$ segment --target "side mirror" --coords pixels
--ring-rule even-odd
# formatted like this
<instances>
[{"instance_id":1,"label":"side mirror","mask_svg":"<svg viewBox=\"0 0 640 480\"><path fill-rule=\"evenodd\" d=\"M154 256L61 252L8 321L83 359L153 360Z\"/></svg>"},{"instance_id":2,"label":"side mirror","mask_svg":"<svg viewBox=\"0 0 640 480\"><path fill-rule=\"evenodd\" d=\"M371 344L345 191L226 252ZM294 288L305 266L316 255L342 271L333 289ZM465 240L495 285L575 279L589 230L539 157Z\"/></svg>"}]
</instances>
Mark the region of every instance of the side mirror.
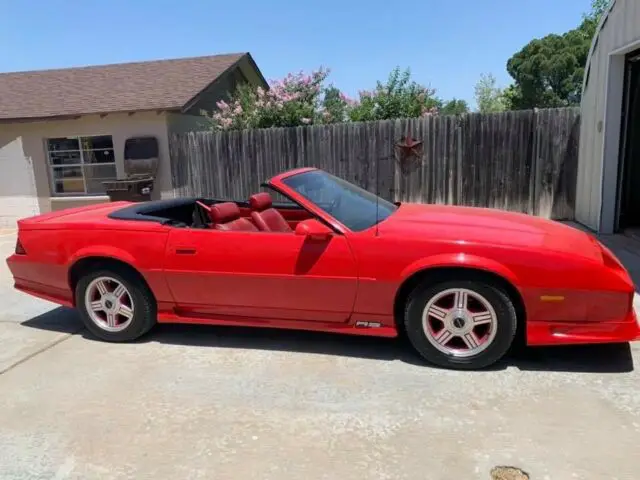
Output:
<instances>
[{"instance_id":1,"label":"side mirror","mask_svg":"<svg viewBox=\"0 0 640 480\"><path fill-rule=\"evenodd\" d=\"M298 223L295 229L295 234L298 235L305 236L313 240L329 240L333 235L333 231L327 226L315 219L309 219Z\"/></svg>"}]
</instances>

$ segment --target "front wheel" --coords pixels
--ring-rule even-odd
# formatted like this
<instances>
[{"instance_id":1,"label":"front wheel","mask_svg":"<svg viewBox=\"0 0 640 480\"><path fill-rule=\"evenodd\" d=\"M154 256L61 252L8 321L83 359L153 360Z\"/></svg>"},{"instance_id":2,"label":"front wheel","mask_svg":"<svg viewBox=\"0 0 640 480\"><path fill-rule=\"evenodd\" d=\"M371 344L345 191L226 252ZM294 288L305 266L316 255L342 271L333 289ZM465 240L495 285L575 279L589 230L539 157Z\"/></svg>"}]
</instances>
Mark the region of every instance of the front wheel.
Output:
<instances>
[{"instance_id":1,"label":"front wheel","mask_svg":"<svg viewBox=\"0 0 640 480\"><path fill-rule=\"evenodd\" d=\"M128 270L115 268L109 268L85 274L78 282L75 293L76 305L88 330L97 337L105 341L116 342L131 341L147 333L156 324L156 305L155 300L151 292L144 282Z\"/></svg>"},{"instance_id":2,"label":"front wheel","mask_svg":"<svg viewBox=\"0 0 640 480\"><path fill-rule=\"evenodd\" d=\"M480 369L490 366L502 358L510 348L517 330L517 315L512 301L502 290L488 283L468 280L470 281L450 281L418 287L410 296L406 305L404 322L407 334L414 348L428 361L441 367L459 369Z\"/></svg>"}]
</instances>

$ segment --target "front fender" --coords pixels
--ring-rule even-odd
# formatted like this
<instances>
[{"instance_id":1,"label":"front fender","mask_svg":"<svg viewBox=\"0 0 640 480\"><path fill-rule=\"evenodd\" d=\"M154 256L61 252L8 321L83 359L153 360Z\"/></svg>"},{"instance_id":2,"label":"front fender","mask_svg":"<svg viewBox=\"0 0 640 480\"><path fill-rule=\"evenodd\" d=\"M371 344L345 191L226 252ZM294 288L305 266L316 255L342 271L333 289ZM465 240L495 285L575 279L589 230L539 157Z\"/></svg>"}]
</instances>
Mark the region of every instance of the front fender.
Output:
<instances>
[{"instance_id":1,"label":"front fender","mask_svg":"<svg viewBox=\"0 0 640 480\"><path fill-rule=\"evenodd\" d=\"M509 269L497 261L484 257L462 253L453 253L451 254L443 254L422 258L410 264L402 271L401 276L403 281L418 272L432 268L462 267L483 270L500 276L515 286L519 284L517 276Z\"/></svg>"}]
</instances>

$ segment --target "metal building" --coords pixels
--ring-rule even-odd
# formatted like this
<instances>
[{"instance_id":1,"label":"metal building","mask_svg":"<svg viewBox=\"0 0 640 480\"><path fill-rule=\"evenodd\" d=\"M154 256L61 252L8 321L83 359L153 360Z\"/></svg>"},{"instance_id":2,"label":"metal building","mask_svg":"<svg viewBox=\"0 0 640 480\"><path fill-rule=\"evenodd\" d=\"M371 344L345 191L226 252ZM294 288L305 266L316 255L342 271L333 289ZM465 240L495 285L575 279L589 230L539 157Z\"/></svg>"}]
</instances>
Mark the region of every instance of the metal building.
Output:
<instances>
[{"instance_id":1,"label":"metal building","mask_svg":"<svg viewBox=\"0 0 640 480\"><path fill-rule=\"evenodd\" d=\"M640 0L614 0L603 15L594 37L587 61L583 86L581 131L576 200L576 221L601 233L610 233L640 227Z\"/></svg>"}]
</instances>

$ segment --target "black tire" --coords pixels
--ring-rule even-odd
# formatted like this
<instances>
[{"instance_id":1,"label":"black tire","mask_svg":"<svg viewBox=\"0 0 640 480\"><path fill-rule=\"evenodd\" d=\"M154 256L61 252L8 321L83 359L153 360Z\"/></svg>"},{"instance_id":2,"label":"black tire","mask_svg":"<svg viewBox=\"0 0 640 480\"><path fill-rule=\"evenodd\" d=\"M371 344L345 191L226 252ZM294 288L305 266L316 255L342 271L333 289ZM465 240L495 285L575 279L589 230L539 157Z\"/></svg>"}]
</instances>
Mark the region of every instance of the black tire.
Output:
<instances>
[{"instance_id":1,"label":"black tire","mask_svg":"<svg viewBox=\"0 0 640 480\"><path fill-rule=\"evenodd\" d=\"M95 336L102 340L110 342L126 342L136 340L151 330L157 322L157 307L155 299L148 286L139 276L125 268L114 267L103 268L90 272L81 277L76 286L75 293L75 300L76 306L87 329ZM99 327L90 317L84 299L86 290L93 280L99 277L111 277L124 285L131 296L135 306L131 322L125 329L117 332L109 332Z\"/></svg>"},{"instance_id":2,"label":"black tire","mask_svg":"<svg viewBox=\"0 0 640 480\"><path fill-rule=\"evenodd\" d=\"M486 368L499 361L509 350L514 340L517 330L517 315L513 303L507 294L496 286L483 281L471 280L454 280L418 286L410 295L405 306L404 317L404 322L406 333L412 345L423 358L430 363L444 368L462 370L473 370ZM473 356L459 357L439 351L428 339L423 329L422 320L423 311L430 299L439 293L452 288L462 288L476 292L486 299L494 309L497 319L497 330L494 339L486 349Z\"/></svg>"}]
</instances>

